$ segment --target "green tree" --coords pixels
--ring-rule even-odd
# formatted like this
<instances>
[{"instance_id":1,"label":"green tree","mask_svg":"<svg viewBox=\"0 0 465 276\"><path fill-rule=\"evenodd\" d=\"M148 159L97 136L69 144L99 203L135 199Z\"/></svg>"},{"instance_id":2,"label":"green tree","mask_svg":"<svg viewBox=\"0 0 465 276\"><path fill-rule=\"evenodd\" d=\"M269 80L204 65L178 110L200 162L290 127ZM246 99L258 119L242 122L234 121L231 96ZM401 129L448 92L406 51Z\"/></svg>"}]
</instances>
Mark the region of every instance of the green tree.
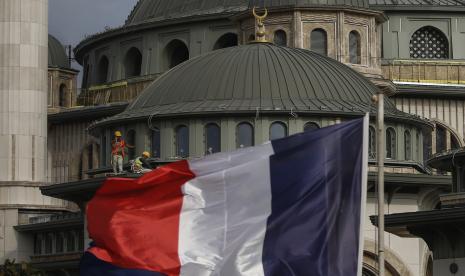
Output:
<instances>
[{"instance_id":1,"label":"green tree","mask_svg":"<svg viewBox=\"0 0 465 276\"><path fill-rule=\"evenodd\" d=\"M0 276L45 276L45 273L44 273L39 270L35 269L29 264L22 262L24 263L17 264L15 260L12 260L6 259L3 265L0 266Z\"/></svg>"}]
</instances>

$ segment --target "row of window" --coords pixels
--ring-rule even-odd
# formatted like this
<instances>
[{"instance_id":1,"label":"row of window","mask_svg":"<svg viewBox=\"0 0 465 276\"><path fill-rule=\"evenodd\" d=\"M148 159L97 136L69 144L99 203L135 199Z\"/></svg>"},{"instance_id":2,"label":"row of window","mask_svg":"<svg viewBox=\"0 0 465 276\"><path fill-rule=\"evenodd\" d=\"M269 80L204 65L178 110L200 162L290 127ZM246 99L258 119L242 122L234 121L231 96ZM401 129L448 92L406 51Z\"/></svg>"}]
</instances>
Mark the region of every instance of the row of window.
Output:
<instances>
[{"instance_id":1,"label":"row of window","mask_svg":"<svg viewBox=\"0 0 465 276\"><path fill-rule=\"evenodd\" d=\"M310 49L315 52L327 56L328 54L328 42L327 33L324 29L318 28L311 31L310 36ZM353 64L361 64L361 37L359 33L354 30L349 33L349 62ZM287 33L283 30L276 30L273 37L274 44L281 46L287 46Z\"/></svg>"},{"instance_id":2,"label":"row of window","mask_svg":"<svg viewBox=\"0 0 465 276\"><path fill-rule=\"evenodd\" d=\"M410 41L410 58L419 59L449 59L449 42L447 36L440 30L431 26L425 26L414 32ZM320 28L313 30L310 35L310 49L313 51L323 55L327 55L328 49L327 32ZM360 34L356 31L351 31L349 34L349 62L353 64L361 64L361 43ZM282 30L279 30L274 33L274 44L282 46L287 46L287 37L286 32Z\"/></svg>"},{"instance_id":3,"label":"row of window","mask_svg":"<svg viewBox=\"0 0 465 276\"><path fill-rule=\"evenodd\" d=\"M386 153L386 158L391 159L399 159L397 156L397 139L396 132L393 127L386 128L386 138L385 142L386 150L385 155ZM404 153L403 160L413 160L413 148L412 144L413 144L411 132L408 130L404 130ZM375 128L370 126L369 131L369 157L373 159L376 157L376 133ZM415 144L420 146L420 134L417 132ZM418 158L420 153L419 151L419 147L415 147L416 151L415 153Z\"/></svg>"},{"instance_id":4,"label":"row of window","mask_svg":"<svg viewBox=\"0 0 465 276\"><path fill-rule=\"evenodd\" d=\"M410 42L410 57L417 59L445 59L449 58L449 43L445 34L437 28L430 26L425 26L416 31L412 36ZM164 54L166 60L164 66L165 71L189 59L189 50L186 44L180 40L174 39L165 47ZM142 60L142 53L138 48L132 47L126 53L124 59L124 74L125 78L135 77L141 75ZM324 29L318 28L311 31L310 36L310 49L315 52L324 55L328 55L328 42L327 33ZM353 64L361 64L361 35L354 30L349 33L349 62ZM108 81L109 66L110 62L106 55L102 55L97 64L97 83L102 84ZM237 34L231 33L227 33L220 37L214 45L213 50L230 47L238 45L238 39ZM273 40L276 45L283 46L287 46L287 33L283 30L276 30L274 34ZM87 84L89 69L88 63L85 68L83 84ZM255 40L254 35L250 35L249 40Z\"/></svg>"},{"instance_id":5,"label":"row of window","mask_svg":"<svg viewBox=\"0 0 465 276\"><path fill-rule=\"evenodd\" d=\"M83 251L83 240L84 238L82 230L76 231L59 232L41 233L35 234L34 239L34 255L48 255L64 253L80 252Z\"/></svg>"},{"instance_id":6,"label":"row of window","mask_svg":"<svg viewBox=\"0 0 465 276\"><path fill-rule=\"evenodd\" d=\"M204 136L205 154L213 154L221 151L221 129L219 125L215 123L207 123L204 128ZM185 125L180 125L175 128L174 138L175 146L175 155L179 158L186 158L190 156L189 141L189 127ZM236 127L236 147L239 148L254 146L255 137L253 125L247 122L241 122ZM157 128L153 128L151 132L150 143L152 158L161 158L161 131ZM269 133L270 141L288 136L288 128L286 124L282 122L273 122L269 129ZM136 132L133 130L129 130L126 134L126 141L128 145L135 145ZM308 122L304 127L304 131L311 131L319 128L319 125L313 122ZM128 158L131 159L135 158L136 154L135 147L131 148L128 148ZM107 144L106 137L103 137L103 144Z\"/></svg>"},{"instance_id":7,"label":"row of window","mask_svg":"<svg viewBox=\"0 0 465 276\"><path fill-rule=\"evenodd\" d=\"M182 40L174 39L166 45L163 51L164 60L162 65L164 70L168 70L189 59L189 50L187 46ZM131 47L126 53L123 60L124 77L127 78L136 77L141 75L142 63L142 59L143 59L141 51L135 47ZM110 59L105 55L101 55L97 63L96 80L99 85L109 81L109 73ZM226 33L218 39L214 45L213 50L230 47L238 45L238 39L237 34L231 33ZM89 72L90 68L89 64L86 63L84 75L83 84L86 85L88 81Z\"/></svg>"},{"instance_id":8,"label":"row of window","mask_svg":"<svg viewBox=\"0 0 465 276\"><path fill-rule=\"evenodd\" d=\"M416 134L414 142L410 130L404 130L404 153L403 160L413 160L415 156L418 157L419 159L420 151L419 147L421 138L419 132ZM386 158L391 159L398 159L397 154L397 136L394 128L390 127L386 129ZM437 124L435 133L436 137L436 152L442 152L447 150L447 130ZM374 127L370 127L369 132L369 152L370 158L376 158L376 133ZM431 157L431 136L423 136L423 158L426 160ZM455 149L460 148L460 143L454 135L451 135L450 140L450 149ZM413 142L418 145L415 149L415 155L413 157Z\"/></svg>"},{"instance_id":9,"label":"row of window","mask_svg":"<svg viewBox=\"0 0 465 276\"><path fill-rule=\"evenodd\" d=\"M163 66L165 70L172 68L189 59L189 50L186 44L180 40L175 39L168 43L164 50L164 54L165 60ZM141 75L142 63L142 52L137 48L132 46L126 53L123 61L124 77L129 78ZM327 32L322 29L316 29L311 32L310 38L311 42L311 50L323 55L327 55L328 51ZM349 42L350 62L358 64L362 62L360 58L361 54L360 34L353 30L349 35ZM99 85L109 81L109 73L110 59L105 55L101 55L98 60L96 74L96 80ZM220 37L214 45L213 50L230 47L238 45L238 39L237 34L231 33L227 33ZM281 46L287 46L287 35L285 31L281 30L277 30L274 34L274 44ZM86 63L84 73L83 84L87 85L90 68L90 65ZM253 34L249 39L254 40Z\"/></svg>"}]
</instances>

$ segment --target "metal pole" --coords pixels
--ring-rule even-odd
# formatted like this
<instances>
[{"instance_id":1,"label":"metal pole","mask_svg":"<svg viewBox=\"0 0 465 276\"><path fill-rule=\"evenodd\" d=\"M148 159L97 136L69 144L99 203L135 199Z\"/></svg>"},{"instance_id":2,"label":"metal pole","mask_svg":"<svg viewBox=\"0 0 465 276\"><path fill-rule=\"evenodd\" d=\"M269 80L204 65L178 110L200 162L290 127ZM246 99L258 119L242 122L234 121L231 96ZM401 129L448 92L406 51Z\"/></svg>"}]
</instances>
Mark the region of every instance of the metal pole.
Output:
<instances>
[{"instance_id":1,"label":"metal pole","mask_svg":"<svg viewBox=\"0 0 465 276\"><path fill-rule=\"evenodd\" d=\"M384 116L384 95L382 91L380 91L377 98L378 102L377 130L377 138L378 142L377 145L378 179L378 246L379 275L380 276L384 276L385 272L384 237L384 203L385 199L384 192L384 168L385 146Z\"/></svg>"}]
</instances>

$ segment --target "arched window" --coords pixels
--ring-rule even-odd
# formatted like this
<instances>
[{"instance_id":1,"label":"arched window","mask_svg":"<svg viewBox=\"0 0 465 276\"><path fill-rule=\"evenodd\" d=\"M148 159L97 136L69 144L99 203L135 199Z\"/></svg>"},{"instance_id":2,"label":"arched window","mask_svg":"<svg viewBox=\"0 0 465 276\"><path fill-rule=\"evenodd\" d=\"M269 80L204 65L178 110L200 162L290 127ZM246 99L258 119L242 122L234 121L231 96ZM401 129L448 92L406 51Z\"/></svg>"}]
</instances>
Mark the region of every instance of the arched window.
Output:
<instances>
[{"instance_id":1,"label":"arched window","mask_svg":"<svg viewBox=\"0 0 465 276\"><path fill-rule=\"evenodd\" d=\"M416 31L412 36L410 42L410 58L421 59L449 59L449 43L447 38L445 34L440 30L434 27L430 26L425 26Z\"/></svg>"},{"instance_id":2,"label":"arched window","mask_svg":"<svg viewBox=\"0 0 465 276\"><path fill-rule=\"evenodd\" d=\"M78 245L78 249L79 251L83 251L84 249L84 234L83 230L79 230L78 235L78 240L77 238Z\"/></svg>"},{"instance_id":3,"label":"arched window","mask_svg":"<svg viewBox=\"0 0 465 276\"><path fill-rule=\"evenodd\" d=\"M172 68L189 59L189 50L185 43L179 40L175 39L168 44L165 49L165 69L169 69Z\"/></svg>"},{"instance_id":4,"label":"arched window","mask_svg":"<svg viewBox=\"0 0 465 276\"><path fill-rule=\"evenodd\" d=\"M66 233L66 251L69 252L74 252L76 249L76 241L74 232L71 231Z\"/></svg>"},{"instance_id":5,"label":"arched window","mask_svg":"<svg viewBox=\"0 0 465 276\"><path fill-rule=\"evenodd\" d=\"M405 157L404 155L405 160L412 160L412 142L411 135L410 131L406 130L404 133L404 143Z\"/></svg>"},{"instance_id":6,"label":"arched window","mask_svg":"<svg viewBox=\"0 0 465 276\"><path fill-rule=\"evenodd\" d=\"M414 147L415 149L415 155L418 161L419 160L421 159L420 153L421 147L420 148L421 139L420 134L421 136L421 132L422 131L418 130L416 132L416 138Z\"/></svg>"},{"instance_id":7,"label":"arched window","mask_svg":"<svg viewBox=\"0 0 465 276\"><path fill-rule=\"evenodd\" d=\"M219 126L214 123L210 123L205 126L205 144L206 154L211 154L216 153L221 151L221 130Z\"/></svg>"},{"instance_id":8,"label":"arched window","mask_svg":"<svg viewBox=\"0 0 465 276\"><path fill-rule=\"evenodd\" d=\"M425 131L424 133L423 131L423 158L425 161L429 159L431 159L430 158L432 154L432 134Z\"/></svg>"},{"instance_id":9,"label":"arched window","mask_svg":"<svg viewBox=\"0 0 465 276\"><path fill-rule=\"evenodd\" d=\"M446 129L439 125L436 125L436 152L438 153L443 152L447 150L447 138Z\"/></svg>"},{"instance_id":10,"label":"arched window","mask_svg":"<svg viewBox=\"0 0 465 276\"><path fill-rule=\"evenodd\" d=\"M376 131L374 127L370 126L369 129L369 158L373 159L376 158L376 149L377 151L376 144Z\"/></svg>"},{"instance_id":11,"label":"arched window","mask_svg":"<svg viewBox=\"0 0 465 276\"><path fill-rule=\"evenodd\" d=\"M187 126L183 125L176 127L176 135L175 139L176 143L176 156L181 158L185 158L189 156L189 130Z\"/></svg>"},{"instance_id":12,"label":"arched window","mask_svg":"<svg viewBox=\"0 0 465 276\"><path fill-rule=\"evenodd\" d=\"M55 247L55 252L58 253L63 253L64 251L64 238L62 233L57 233Z\"/></svg>"},{"instance_id":13,"label":"arched window","mask_svg":"<svg viewBox=\"0 0 465 276\"><path fill-rule=\"evenodd\" d=\"M84 67L84 70L82 82L82 88L88 88L89 84L90 65L88 64L87 63Z\"/></svg>"},{"instance_id":14,"label":"arched window","mask_svg":"<svg viewBox=\"0 0 465 276\"><path fill-rule=\"evenodd\" d=\"M376 276L376 274L370 270L366 268L363 268L362 272L362 276Z\"/></svg>"},{"instance_id":15,"label":"arched window","mask_svg":"<svg viewBox=\"0 0 465 276\"><path fill-rule=\"evenodd\" d=\"M287 125L281 122L275 122L271 124L270 128L270 132L269 137L270 135L270 140L273 140L283 138L287 136Z\"/></svg>"},{"instance_id":16,"label":"arched window","mask_svg":"<svg viewBox=\"0 0 465 276\"><path fill-rule=\"evenodd\" d=\"M215 50L224 48L233 47L238 45L238 38L237 34L232 33L228 33L223 35L216 41L216 42L213 48Z\"/></svg>"},{"instance_id":17,"label":"arched window","mask_svg":"<svg viewBox=\"0 0 465 276\"><path fill-rule=\"evenodd\" d=\"M108 80L109 63L109 59L105 56L101 56L100 60L97 67L97 80L98 84L103 84L107 82Z\"/></svg>"},{"instance_id":18,"label":"arched window","mask_svg":"<svg viewBox=\"0 0 465 276\"><path fill-rule=\"evenodd\" d=\"M41 255L43 253L42 246L43 237L42 234L35 234L34 237L34 254L37 255Z\"/></svg>"},{"instance_id":19,"label":"arched window","mask_svg":"<svg viewBox=\"0 0 465 276\"><path fill-rule=\"evenodd\" d=\"M45 254L52 254L53 250L53 234L51 233L47 233L45 237Z\"/></svg>"},{"instance_id":20,"label":"arched window","mask_svg":"<svg viewBox=\"0 0 465 276\"><path fill-rule=\"evenodd\" d=\"M67 105L67 88L65 84L61 84L59 88L59 106L62 107L66 107Z\"/></svg>"},{"instance_id":21,"label":"arched window","mask_svg":"<svg viewBox=\"0 0 465 276\"><path fill-rule=\"evenodd\" d=\"M136 150L135 146L136 142L136 131L134 130L130 130L127 132L126 143L128 151L128 159L132 160L136 158Z\"/></svg>"},{"instance_id":22,"label":"arched window","mask_svg":"<svg viewBox=\"0 0 465 276\"><path fill-rule=\"evenodd\" d=\"M428 259L426 270L426 275L424 276L433 276L433 261L431 257L431 255Z\"/></svg>"},{"instance_id":23,"label":"arched window","mask_svg":"<svg viewBox=\"0 0 465 276\"><path fill-rule=\"evenodd\" d=\"M124 62L125 73L125 77L128 78L139 76L141 75L142 59L142 54L137 48L133 47L129 49L129 50L126 54L126 56Z\"/></svg>"},{"instance_id":24,"label":"arched window","mask_svg":"<svg viewBox=\"0 0 465 276\"><path fill-rule=\"evenodd\" d=\"M160 158L161 156L161 139L160 130L157 128L153 128L151 132L151 154L153 158Z\"/></svg>"},{"instance_id":25,"label":"arched window","mask_svg":"<svg viewBox=\"0 0 465 276\"><path fill-rule=\"evenodd\" d=\"M254 132L253 127L250 123L244 122L239 124L238 125L236 131L236 144L237 148L241 148L253 146L254 144Z\"/></svg>"},{"instance_id":26,"label":"arched window","mask_svg":"<svg viewBox=\"0 0 465 276\"><path fill-rule=\"evenodd\" d=\"M93 169L93 158L94 160L93 151L93 145L91 144L87 146L87 168L88 170Z\"/></svg>"},{"instance_id":27,"label":"arched window","mask_svg":"<svg viewBox=\"0 0 465 276\"><path fill-rule=\"evenodd\" d=\"M356 31L351 31L349 34L349 53L350 63L355 64L361 64L361 41L360 34Z\"/></svg>"},{"instance_id":28,"label":"arched window","mask_svg":"<svg viewBox=\"0 0 465 276\"><path fill-rule=\"evenodd\" d=\"M461 147L458 139L451 133L451 142L450 140L451 148L452 150L457 149L459 149Z\"/></svg>"},{"instance_id":29,"label":"arched window","mask_svg":"<svg viewBox=\"0 0 465 276\"><path fill-rule=\"evenodd\" d=\"M101 150L101 166L103 167L107 165L107 155L108 157L107 150L107 146L108 148L107 141L107 136L105 135L103 135L101 145L102 145Z\"/></svg>"},{"instance_id":30,"label":"arched window","mask_svg":"<svg viewBox=\"0 0 465 276\"><path fill-rule=\"evenodd\" d=\"M388 128L386 131L386 158L391 159L396 159L396 134L394 129L392 128Z\"/></svg>"},{"instance_id":31,"label":"arched window","mask_svg":"<svg viewBox=\"0 0 465 276\"><path fill-rule=\"evenodd\" d=\"M309 122L304 125L304 130L305 132L310 131L316 130L320 128L318 124L313 122Z\"/></svg>"},{"instance_id":32,"label":"arched window","mask_svg":"<svg viewBox=\"0 0 465 276\"><path fill-rule=\"evenodd\" d=\"M283 30L278 30L274 32L274 44L278 46L287 46L287 35L285 31Z\"/></svg>"},{"instance_id":33,"label":"arched window","mask_svg":"<svg viewBox=\"0 0 465 276\"><path fill-rule=\"evenodd\" d=\"M316 29L311 32L310 39L311 50L322 55L327 55L327 34L325 30L321 29Z\"/></svg>"}]
</instances>

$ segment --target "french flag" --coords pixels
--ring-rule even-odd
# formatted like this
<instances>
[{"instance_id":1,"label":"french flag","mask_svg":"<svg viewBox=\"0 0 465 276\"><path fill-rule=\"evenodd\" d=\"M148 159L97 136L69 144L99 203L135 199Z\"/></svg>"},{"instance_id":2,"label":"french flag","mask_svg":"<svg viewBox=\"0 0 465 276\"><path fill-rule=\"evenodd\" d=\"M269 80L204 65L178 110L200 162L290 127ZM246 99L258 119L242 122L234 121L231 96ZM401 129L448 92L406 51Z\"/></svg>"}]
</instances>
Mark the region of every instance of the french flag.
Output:
<instances>
[{"instance_id":1,"label":"french flag","mask_svg":"<svg viewBox=\"0 0 465 276\"><path fill-rule=\"evenodd\" d=\"M311 132L302 133L257 146L226 153L214 154L198 160L177 162L157 169L137 179L112 178L107 180L87 205L88 230L94 246L88 249L81 261L80 270L81 275L143 275L194 276L220 275L231 276L239 275L260 276L342 276L361 275L361 263L363 244L362 228L367 178L368 116Z\"/></svg>"}]
</instances>

